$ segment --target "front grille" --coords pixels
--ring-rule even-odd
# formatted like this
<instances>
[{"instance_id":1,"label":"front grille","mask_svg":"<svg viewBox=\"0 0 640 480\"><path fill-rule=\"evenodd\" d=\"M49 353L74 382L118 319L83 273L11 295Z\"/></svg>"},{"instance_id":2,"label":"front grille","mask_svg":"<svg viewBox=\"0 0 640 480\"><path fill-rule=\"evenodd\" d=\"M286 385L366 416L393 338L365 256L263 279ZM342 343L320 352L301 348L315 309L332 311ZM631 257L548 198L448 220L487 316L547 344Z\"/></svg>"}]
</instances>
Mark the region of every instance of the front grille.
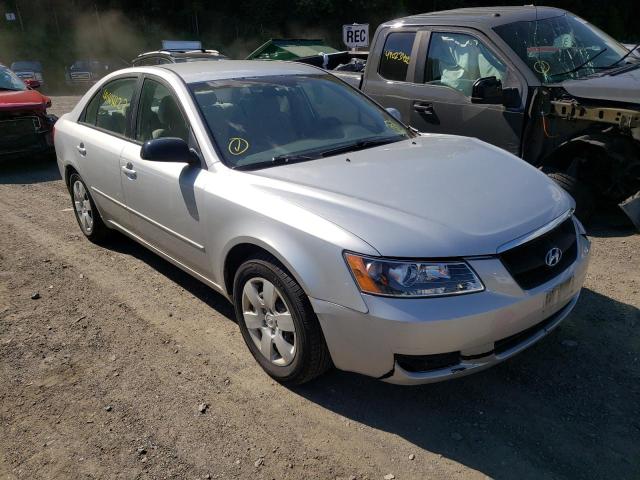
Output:
<instances>
[{"instance_id":1,"label":"front grille","mask_svg":"<svg viewBox=\"0 0 640 480\"><path fill-rule=\"evenodd\" d=\"M91 74L88 72L73 72L69 75L73 81L90 81L91 79Z\"/></svg>"},{"instance_id":2,"label":"front grille","mask_svg":"<svg viewBox=\"0 0 640 480\"><path fill-rule=\"evenodd\" d=\"M6 120L0 120L0 149L15 151L26 147L38 141L38 131L41 125L38 117L32 116L26 117L19 117Z\"/></svg>"},{"instance_id":3,"label":"front grille","mask_svg":"<svg viewBox=\"0 0 640 480\"><path fill-rule=\"evenodd\" d=\"M501 254L500 259L514 279L523 289L528 290L536 287L554 278L570 266L575 261L577 254L577 235L572 218L568 219L554 229L522 245L516 247ZM559 248L563 253L559 263L552 267L547 266L545 259L548 252L555 247Z\"/></svg>"}]
</instances>

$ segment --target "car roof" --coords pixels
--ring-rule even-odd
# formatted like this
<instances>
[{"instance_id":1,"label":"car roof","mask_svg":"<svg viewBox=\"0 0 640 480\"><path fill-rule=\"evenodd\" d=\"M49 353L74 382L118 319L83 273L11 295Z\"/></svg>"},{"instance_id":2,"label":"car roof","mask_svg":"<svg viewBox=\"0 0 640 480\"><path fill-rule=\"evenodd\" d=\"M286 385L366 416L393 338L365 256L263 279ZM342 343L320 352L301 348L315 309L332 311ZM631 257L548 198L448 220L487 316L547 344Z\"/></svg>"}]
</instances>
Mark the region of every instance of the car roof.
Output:
<instances>
[{"instance_id":1,"label":"car roof","mask_svg":"<svg viewBox=\"0 0 640 480\"><path fill-rule=\"evenodd\" d=\"M209 61L169 64L150 67L171 70L183 78L186 83L195 83L216 80L277 75L305 75L322 73L321 69L301 63L280 61L240 60L227 60L218 62Z\"/></svg>"},{"instance_id":2,"label":"car roof","mask_svg":"<svg viewBox=\"0 0 640 480\"><path fill-rule=\"evenodd\" d=\"M386 22L382 26L389 27L404 25L413 25L418 26L435 24L492 28L499 25L521 21L532 21L565 15L568 11L552 7L526 5L524 6L506 6L466 8L432 12L409 16Z\"/></svg>"}]
</instances>

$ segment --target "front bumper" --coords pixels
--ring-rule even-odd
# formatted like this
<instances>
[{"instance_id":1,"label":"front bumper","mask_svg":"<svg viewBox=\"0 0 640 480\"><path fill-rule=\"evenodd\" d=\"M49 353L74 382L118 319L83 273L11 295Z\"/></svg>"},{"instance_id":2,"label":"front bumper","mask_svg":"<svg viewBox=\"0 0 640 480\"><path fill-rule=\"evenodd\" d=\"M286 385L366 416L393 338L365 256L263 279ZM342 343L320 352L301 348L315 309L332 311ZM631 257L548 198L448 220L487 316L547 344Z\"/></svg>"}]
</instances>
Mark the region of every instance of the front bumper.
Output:
<instances>
[{"instance_id":1,"label":"front bumper","mask_svg":"<svg viewBox=\"0 0 640 480\"><path fill-rule=\"evenodd\" d=\"M52 132L53 126L58 119L55 115L27 115L23 117L18 117L0 120L0 158L11 157L17 157L36 154L53 152L54 148ZM35 123L22 131L18 132L13 129L9 132L5 131L4 126L17 121L29 121Z\"/></svg>"},{"instance_id":2,"label":"front bumper","mask_svg":"<svg viewBox=\"0 0 640 480\"><path fill-rule=\"evenodd\" d=\"M486 290L478 293L451 297L420 299L389 298L363 295L369 312L362 313L325 301L312 298L311 303L319 319L333 361L337 368L383 379L388 382L408 385L434 382L468 374L487 368L512 356L537 342L559 324L571 311L576 303L585 278L589 259L590 241L584 236L578 234L578 254L575 262L555 278L531 290L521 290L498 258L467 259L469 263L485 284ZM437 354L457 355L457 361L442 368L419 371L405 369L398 362L398 357L438 355Z\"/></svg>"}]
</instances>

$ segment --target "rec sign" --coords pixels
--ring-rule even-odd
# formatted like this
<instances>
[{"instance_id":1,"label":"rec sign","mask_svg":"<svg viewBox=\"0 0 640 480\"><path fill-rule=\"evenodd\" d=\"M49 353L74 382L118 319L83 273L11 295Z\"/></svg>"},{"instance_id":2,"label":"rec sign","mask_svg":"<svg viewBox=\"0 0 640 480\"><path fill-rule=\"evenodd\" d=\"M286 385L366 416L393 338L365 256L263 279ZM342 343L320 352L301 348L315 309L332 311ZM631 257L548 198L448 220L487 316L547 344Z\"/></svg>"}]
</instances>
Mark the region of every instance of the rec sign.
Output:
<instances>
[{"instance_id":1,"label":"rec sign","mask_svg":"<svg viewBox=\"0 0 640 480\"><path fill-rule=\"evenodd\" d=\"M343 25L343 42L348 48L365 47L369 46L369 24L352 24L350 25Z\"/></svg>"}]
</instances>

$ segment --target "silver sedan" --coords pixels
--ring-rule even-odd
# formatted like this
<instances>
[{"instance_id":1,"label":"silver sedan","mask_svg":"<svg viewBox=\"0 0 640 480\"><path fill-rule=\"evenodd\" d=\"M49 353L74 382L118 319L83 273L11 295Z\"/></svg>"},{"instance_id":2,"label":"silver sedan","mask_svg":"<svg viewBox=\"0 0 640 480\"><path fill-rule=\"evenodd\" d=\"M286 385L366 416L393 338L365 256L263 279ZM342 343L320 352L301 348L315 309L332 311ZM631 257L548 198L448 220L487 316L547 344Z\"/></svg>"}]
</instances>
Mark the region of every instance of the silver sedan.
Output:
<instances>
[{"instance_id":1,"label":"silver sedan","mask_svg":"<svg viewBox=\"0 0 640 480\"><path fill-rule=\"evenodd\" d=\"M79 226L88 239L101 243L114 229L122 232L232 300L239 326L250 352L269 375L284 383L305 383L333 366L401 384L427 383L478 371L507 358L536 342L561 322L576 304L588 264L589 242L579 221L572 214L574 201L544 175L511 154L470 138L417 134L398 121L399 111L389 112L323 70L294 63L225 61L178 64L120 70L99 81L56 125L55 142L59 168L69 188Z\"/></svg>"}]
</instances>

